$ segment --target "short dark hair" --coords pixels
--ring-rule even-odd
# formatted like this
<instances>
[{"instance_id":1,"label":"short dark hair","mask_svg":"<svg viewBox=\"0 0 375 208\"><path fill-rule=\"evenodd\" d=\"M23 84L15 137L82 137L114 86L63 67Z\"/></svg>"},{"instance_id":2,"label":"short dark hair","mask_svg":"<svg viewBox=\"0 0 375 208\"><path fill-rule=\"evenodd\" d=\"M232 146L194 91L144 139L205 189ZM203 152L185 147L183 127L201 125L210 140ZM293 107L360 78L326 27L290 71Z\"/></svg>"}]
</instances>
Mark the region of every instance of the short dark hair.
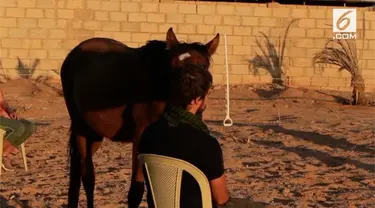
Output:
<instances>
[{"instance_id":1,"label":"short dark hair","mask_svg":"<svg viewBox=\"0 0 375 208\"><path fill-rule=\"evenodd\" d=\"M191 66L193 67L188 67L173 69L170 79L169 93L168 100L169 103L183 108L187 108L190 104L192 100L199 98L197 97L205 98L205 97L212 86L213 79L211 73L205 68L198 68Z\"/></svg>"}]
</instances>

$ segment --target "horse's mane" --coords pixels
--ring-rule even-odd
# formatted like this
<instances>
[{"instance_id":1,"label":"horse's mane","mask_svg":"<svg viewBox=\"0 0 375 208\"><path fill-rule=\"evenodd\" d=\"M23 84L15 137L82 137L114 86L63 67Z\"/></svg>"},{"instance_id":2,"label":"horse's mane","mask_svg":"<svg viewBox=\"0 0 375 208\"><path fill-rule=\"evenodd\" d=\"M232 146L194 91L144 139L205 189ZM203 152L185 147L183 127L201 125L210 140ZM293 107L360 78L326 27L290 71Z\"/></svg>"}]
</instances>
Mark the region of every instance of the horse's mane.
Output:
<instances>
[{"instance_id":1,"label":"horse's mane","mask_svg":"<svg viewBox=\"0 0 375 208\"><path fill-rule=\"evenodd\" d=\"M139 49L147 53L154 54L160 54L160 52L165 51L167 51L167 46L166 41L154 40L149 40L151 41L147 41L147 43Z\"/></svg>"}]
</instances>

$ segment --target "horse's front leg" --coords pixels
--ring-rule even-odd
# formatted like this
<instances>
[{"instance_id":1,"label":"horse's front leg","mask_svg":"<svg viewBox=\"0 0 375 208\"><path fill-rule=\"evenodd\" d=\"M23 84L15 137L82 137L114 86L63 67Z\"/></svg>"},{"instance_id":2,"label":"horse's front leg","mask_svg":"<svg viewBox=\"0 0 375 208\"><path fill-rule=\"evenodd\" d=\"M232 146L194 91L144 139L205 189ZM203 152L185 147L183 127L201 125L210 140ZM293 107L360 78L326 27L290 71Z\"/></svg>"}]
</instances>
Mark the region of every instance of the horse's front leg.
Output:
<instances>
[{"instance_id":1,"label":"horse's front leg","mask_svg":"<svg viewBox=\"0 0 375 208\"><path fill-rule=\"evenodd\" d=\"M94 208L94 200L95 178L95 173L92 158L93 154L97 151L101 144L101 142L93 142L81 136L77 137L78 148L81 155L81 176L83 185L86 193L87 203L87 207L90 208Z\"/></svg>"},{"instance_id":2,"label":"horse's front leg","mask_svg":"<svg viewBox=\"0 0 375 208\"><path fill-rule=\"evenodd\" d=\"M138 208L142 200L144 191L144 178L142 170L142 166L138 165L137 159L139 154L138 150L138 146L143 132L150 122L149 107L149 103L140 103L133 106L132 112L132 116L136 124L135 137L133 141L132 156L132 170L131 183L130 188L128 194L128 204L129 208Z\"/></svg>"},{"instance_id":3,"label":"horse's front leg","mask_svg":"<svg viewBox=\"0 0 375 208\"><path fill-rule=\"evenodd\" d=\"M135 121L136 125L136 134L133 142L132 157L132 177L131 186L129 190L128 197L128 202L129 208L137 208L139 205L142 199L144 191L144 177L142 169L142 166L138 164L138 155L139 157L138 146L143 132L147 127L147 126L154 122L158 120L160 115L163 111L165 107L166 103L161 101L155 101L151 103L147 103L137 104L133 107L132 115Z\"/></svg>"}]
</instances>

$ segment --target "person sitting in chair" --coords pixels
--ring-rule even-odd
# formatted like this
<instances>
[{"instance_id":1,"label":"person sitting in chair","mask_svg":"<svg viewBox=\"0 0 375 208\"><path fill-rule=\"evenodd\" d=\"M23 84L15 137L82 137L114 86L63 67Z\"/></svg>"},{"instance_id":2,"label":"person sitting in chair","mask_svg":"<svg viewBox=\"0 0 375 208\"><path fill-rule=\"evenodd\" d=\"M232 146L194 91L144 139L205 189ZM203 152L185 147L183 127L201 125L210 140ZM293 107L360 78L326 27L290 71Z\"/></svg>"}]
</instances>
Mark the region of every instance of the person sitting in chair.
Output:
<instances>
[{"instance_id":1,"label":"person sitting in chair","mask_svg":"<svg viewBox=\"0 0 375 208\"><path fill-rule=\"evenodd\" d=\"M18 147L27 140L30 136L34 134L36 130L36 125L30 121L24 119L20 119L16 114L14 110L10 107L4 96L3 92L0 88L0 129L6 130L6 134L4 135L3 148L3 158L0 158L3 160L2 167L4 170L12 170L11 160L12 158L11 153L18 153L17 147Z\"/></svg>"},{"instance_id":2,"label":"person sitting in chair","mask_svg":"<svg viewBox=\"0 0 375 208\"><path fill-rule=\"evenodd\" d=\"M226 184L226 180L224 172L224 164L221 146L217 140L211 136L208 128L199 115L205 110L209 91L212 87L212 74L207 70L199 70L192 68L178 69L171 78L171 83L169 97L164 113L158 121L146 128L142 136L139 146L139 153L157 154L180 159L188 162L200 169L209 180L214 207L224 208L228 207L264 207L259 203L255 203L245 199L239 199L231 198ZM199 185L192 176L185 172L182 179L180 205L181 208L197 208L202 207L202 203ZM147 196L147 200L149 207L154 207L150 188L146 177ZM139 182L139 188L143 194L142 186L144 186L142 182ZM147 176L144 168L143 175Z\"/></svg>"}]
</instances>

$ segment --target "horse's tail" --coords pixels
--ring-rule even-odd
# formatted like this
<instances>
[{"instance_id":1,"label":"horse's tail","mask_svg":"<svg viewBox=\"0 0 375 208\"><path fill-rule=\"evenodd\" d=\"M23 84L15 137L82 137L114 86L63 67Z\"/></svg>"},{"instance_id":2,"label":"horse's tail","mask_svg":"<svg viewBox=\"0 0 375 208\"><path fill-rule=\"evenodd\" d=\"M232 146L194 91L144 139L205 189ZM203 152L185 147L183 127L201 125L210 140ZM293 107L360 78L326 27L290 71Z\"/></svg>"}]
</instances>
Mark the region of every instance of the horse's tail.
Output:
<instances>
[{"instance_id":1,"label":"horse's tail","mask_svg":"<svg viewBox=\"0 0 375 208\"><path fill-rule=\"evenodd\" d=\"M78 203L79 196L79 192L81 181L81 156L78 149L77 139L77 129L75 129L76 124L80 119L80 115L74 100L74 75L76 67L74 65L74 60L77 54L77 49L73 49L68 55L64 61L61 68L61 74L60 74L62 86L63 93L66 105L71 121L69 132L70 136L69 137L67 152L68 153L67 164L67 169L69 169L69 185L68 204L73 206Z\"/></svg>"},{"instance_id":2,"label":"horse's tail","mask_svg":"<svg viewBox=\"0 0 375 208\"><path fill-rule=\"evenodd\" d=\"M68 142L68 163L67 161L68 168L71 163L72 159L73 154L74 156L74 151L77 151L77 148L75 144L76 137L73 126L73 122L75 122L75 119L78 115L77 109L74 105L74 80L73 82L74 77L72 76L74 68L72 65L72 57L75 50L74 48L67 56L64 61L62 65L60 75L62 86L63 95L65 100L66 105L71 121L71 125L69 130L70 138Z\"/></svg>"},{"instance_id":3,"label":"horse's tail","mask_svg":"<svg viewBox=\"0 0 375 208\"><path fill-rule=\"evenodd\" d=\"M60 75L62 85L62 89L66 105L71 121L69 132L70 136L68 143L68 149L67 151L68 155L68 159L67 163L68 167L72 171L72 161L76 159L74 157L79 157L78 151L76 143L76 133L74 129L74 123L76 119L79 115L74 103L74 72L73 59L76 52L77 48L75 48L68 54L63 63L61 68Z\"/></svg>"}]
</instances>

